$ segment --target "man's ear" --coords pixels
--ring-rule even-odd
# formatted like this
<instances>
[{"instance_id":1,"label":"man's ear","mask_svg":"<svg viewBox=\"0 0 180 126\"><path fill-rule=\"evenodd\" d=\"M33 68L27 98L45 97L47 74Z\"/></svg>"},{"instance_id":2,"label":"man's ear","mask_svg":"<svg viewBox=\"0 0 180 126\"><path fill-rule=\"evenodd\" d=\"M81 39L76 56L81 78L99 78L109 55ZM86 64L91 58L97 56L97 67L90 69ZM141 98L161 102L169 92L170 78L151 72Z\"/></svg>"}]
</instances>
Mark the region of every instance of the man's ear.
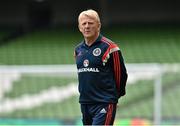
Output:
<instances>
[{"instance_id":1,"label":"man's ear","mask_svg":"<svg viewBox=\"0 0 180 126\"><path fill-rule=\"evenodd\" d=\"M99 23L98 26L98 31L100 31L101 27L101 23Z\"/></svg>"},{"instance_id":2,"label":"man's ear","mask_svg":"<svg viewBox=\"0 0 180 126\"><path fill-rule=\"evenodd\" d=\"M82 32L82 29L80 25L78 24L79 31Z\"/></svg>"}]
</instances>

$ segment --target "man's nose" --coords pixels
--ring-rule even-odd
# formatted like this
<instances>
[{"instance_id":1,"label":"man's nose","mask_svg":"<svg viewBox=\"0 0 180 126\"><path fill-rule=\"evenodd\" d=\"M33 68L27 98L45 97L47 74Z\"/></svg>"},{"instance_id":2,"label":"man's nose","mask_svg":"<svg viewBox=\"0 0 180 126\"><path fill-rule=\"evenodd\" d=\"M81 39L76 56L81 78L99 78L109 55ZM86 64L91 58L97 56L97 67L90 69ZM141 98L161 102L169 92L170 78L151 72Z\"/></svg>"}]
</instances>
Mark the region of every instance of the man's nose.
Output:
<instances>
[{"instance_id":1,"label":"man's nose","mask_svg":"<svg viewBox=\"0 0 180 126\"><path fill-rule=\"evenodd\" d=\"M85 27L88 28L89 27L89 23L86 23Z\"/></svg>"}]
</instances>

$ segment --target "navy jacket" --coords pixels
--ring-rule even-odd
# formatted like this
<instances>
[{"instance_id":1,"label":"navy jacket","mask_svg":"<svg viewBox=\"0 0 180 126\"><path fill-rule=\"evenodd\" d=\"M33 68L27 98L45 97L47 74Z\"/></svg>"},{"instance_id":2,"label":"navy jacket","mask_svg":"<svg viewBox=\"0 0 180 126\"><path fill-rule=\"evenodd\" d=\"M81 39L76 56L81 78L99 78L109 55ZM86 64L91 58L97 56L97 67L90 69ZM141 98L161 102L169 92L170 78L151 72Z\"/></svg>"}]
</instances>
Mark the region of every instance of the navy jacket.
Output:
<instances>
[{"instance_id":1,"label":"navy jacket","mask_svg":"<svg viewBox=\"0 0 180 126\"><path fill-rule=\"evenodd\" d=\"M82 104L103 103L117 103L119 98L124 95L125 95L125 90L127 78L127 74L126 69L121 52L118 46L110 40L105 37L101 35L100 35L96 41L90 46L86 45L84 41L79 44L75 49L75 56L77 67L78 72L79 88L80 95L79 102Z\"/></svg>"}]
</instances>

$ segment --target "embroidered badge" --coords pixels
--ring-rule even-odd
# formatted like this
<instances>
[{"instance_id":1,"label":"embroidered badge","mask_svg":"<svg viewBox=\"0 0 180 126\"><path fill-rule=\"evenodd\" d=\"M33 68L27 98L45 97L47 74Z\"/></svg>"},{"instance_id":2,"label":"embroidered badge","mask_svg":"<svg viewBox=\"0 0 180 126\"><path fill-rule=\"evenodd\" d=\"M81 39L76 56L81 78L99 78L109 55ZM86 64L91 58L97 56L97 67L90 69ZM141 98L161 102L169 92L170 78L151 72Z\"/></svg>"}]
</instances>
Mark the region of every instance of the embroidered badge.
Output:
<instances>
[{"instance_id":1,"label":"embroidered badge","mask_svg":"<svg viewBox=\"0 0 180 126\"><path fill-rule=\"evenodd\" d=\"M99 56L101 53L101 49L99 48L97 48L93 50L93 55L95 56Z\"/></svg>"}]
</instances>

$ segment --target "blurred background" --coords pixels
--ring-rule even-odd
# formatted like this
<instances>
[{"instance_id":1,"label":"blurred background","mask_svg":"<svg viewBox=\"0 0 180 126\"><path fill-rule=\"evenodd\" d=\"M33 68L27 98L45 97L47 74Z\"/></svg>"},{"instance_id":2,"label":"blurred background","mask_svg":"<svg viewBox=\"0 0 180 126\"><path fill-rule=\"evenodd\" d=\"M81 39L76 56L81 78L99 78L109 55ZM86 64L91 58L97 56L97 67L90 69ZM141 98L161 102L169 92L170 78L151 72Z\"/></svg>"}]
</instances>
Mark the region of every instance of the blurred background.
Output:
<instances>
[{"instance_id":1,"label":"blurred background","mask_svg":"<svg viewBox=\"0 0 180 126\"><path fill-rule=\"evenodd\" d=\"M180 1L176 0L100 0L93 1L91 0L1 0L0 3L0 125L78 125L82 125L81 120L81 114L78 99L79 95L77 89L78 83L77 79L75 61L73 55L74 49L79 42L83 39L81 34L78 30L77 23L77 19L80 12L87 9L95 9L99 14L101 19L102 25L101 33L105 36L118 44L123 54L129 76L127 87L127 94L119 100L115 125L127 126L176 125L180 124L180 25Z\"/></svg>"}]
</instances>

